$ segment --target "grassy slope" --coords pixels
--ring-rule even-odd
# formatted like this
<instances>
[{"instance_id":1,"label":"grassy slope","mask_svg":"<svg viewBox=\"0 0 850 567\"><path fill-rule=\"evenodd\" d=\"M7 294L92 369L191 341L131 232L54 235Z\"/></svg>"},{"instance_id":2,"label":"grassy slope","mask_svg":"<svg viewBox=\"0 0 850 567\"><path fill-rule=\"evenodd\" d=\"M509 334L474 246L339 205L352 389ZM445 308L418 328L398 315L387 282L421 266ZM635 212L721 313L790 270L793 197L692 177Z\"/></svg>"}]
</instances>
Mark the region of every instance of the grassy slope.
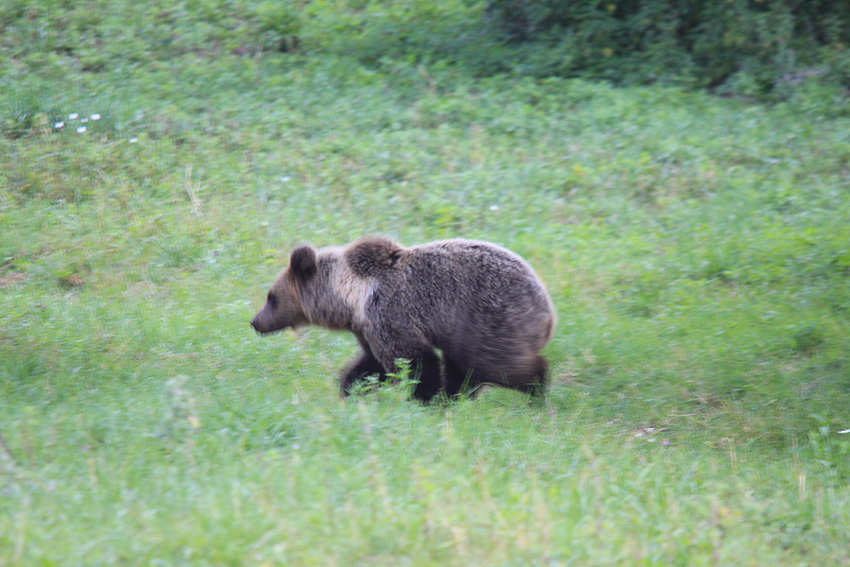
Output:
<instances>
[{"instance_id":1,"label":"grassy slope","mask_svg":"<svg viewBox=\"0 0 850 567\"><path fill-rule=\"evenodd\" d=\"M251 17L226 19L212 1L171 13L150 2L114 9L54 11L46 1L42 10L2 13L0 100L0 432L8 446L0 452L0 564L388 564L762 565L837 564L848 559L850 439L836 431L848 428L850 273L848 179L850 132L847 122L660 89L616 90L579 81L468 77L461 66L418 66L396 60L364 65L331 49L290 56L261 51ZM528 257L552 291L561 321L548 351L554 379L546 404L533 407L519 394L491 390L474 402L424 408L404 401L405 392L393 388L356 402L338 403L334 375L354 349L352 338L315 330L260 339L246 325L293 243L341 243L367 232L385 232L408 244L448 236L484 237ZM77 135L70 113L104 115Z\"/></svg>"}]
</instances>

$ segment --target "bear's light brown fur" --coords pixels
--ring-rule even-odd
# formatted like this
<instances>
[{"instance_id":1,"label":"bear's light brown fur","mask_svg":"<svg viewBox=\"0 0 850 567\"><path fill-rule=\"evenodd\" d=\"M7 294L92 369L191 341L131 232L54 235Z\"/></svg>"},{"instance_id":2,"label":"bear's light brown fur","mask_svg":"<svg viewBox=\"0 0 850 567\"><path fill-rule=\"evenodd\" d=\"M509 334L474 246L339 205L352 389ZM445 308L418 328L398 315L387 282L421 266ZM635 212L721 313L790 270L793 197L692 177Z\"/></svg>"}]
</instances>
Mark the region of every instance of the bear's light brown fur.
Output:
<instances>
[{"instance_id":1,"label":"bear's light brown fur","mask_svg":"<svg viewBox=\"0 0 850 567\"><path fill-rule=\"evenodd\" d=\"M539 354L552 335L556 319L550 297L531 267L519 256L492 243L459 239L439 241L405 248L386 238L368 237L345 246L316 249L311 246L300 246L291 253L290 264L271 286L266 303L251 322L257 332L266 333L307 324L351 331L358 339L363 352L341 376L341 393L346 396L354 382L372 374L384 378L396 370L395 359L411 359L418 382L413 397L425 401L442 391L452 396L462 392L473 392L480 384L491 384L537 394L545 387L547 363ZM442 363L434 349L442 352Z\"/></svg>"}]
</instances>

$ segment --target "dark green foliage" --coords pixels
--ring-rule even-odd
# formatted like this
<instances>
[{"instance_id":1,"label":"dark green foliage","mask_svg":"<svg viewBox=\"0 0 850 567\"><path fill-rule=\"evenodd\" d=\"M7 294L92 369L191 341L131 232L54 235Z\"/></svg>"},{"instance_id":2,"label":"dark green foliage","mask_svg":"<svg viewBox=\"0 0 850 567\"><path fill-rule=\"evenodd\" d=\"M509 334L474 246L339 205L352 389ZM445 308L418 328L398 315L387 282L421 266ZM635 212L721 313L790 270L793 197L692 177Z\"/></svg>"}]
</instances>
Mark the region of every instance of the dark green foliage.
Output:
<instances>
[{"instance_id":1,"label":"dark green foliage","mask_svg":"<svg viewBox=\"0 0 850 567\"><path fill-rule=\"evenodd\" d=\"M423 0L247 1L197 0L178 7L164 0L151 0L130 5L117 12L93 9L94 4L46 0L30 5L17 1L0 5L0 84L24 68L61 83L70 68L92 75L118 71L127 73L151 63L170 64L179 56L207 61L229 55L249 59L276 52L345 55L373 69L400 73L412 64L421 65L409 78L411 83L437 85L430 73L436 67L452 65L475 77L505 74L598 78L621 84L672 83L750 99L794 101L802 110L828 115L846 114L850 79L850 4L833 0L732 0L566 2L561 0L453 0L437 4ZM0 128L7 138L19 137L32 130L31 118L0 115Z\"/></svg>"},{"instance_id":2,"label":"dark green foliage","mask_svg":"<svg viewBox=\"0 0 850 567\"><path fill-rule=\"evenodd\" d=\"M567 2L560 0L488 0L484 20L496 28L506 41L517 43L535 42L538 59L547 49L551 57L539 59L536 71L542 74L590 75L620 82L651 82L661 79L683 81L701 86L716 87L723 92L758 97L771 92L787 98L801 84L813 79L828 84L850 86L850 55L846 46L850 41L850 3L831 0L796 1L694 0L684 2L669 0L612 0L605 2Z\"/></svg>"}]
</instances>

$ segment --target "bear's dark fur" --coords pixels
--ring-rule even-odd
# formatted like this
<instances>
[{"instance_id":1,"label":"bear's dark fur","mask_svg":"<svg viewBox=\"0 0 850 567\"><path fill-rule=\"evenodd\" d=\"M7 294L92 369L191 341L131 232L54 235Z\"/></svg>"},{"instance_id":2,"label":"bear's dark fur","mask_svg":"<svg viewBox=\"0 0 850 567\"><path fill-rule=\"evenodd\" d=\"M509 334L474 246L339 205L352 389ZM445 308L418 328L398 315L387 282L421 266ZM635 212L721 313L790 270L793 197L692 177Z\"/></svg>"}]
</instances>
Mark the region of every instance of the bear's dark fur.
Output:
<instances>
[{"instance_id":1,"label":"bear's dark fur","mask_svg":"<svg viewBox=\"0 0 850 567\"><path fill-rule=\"evenodd\" d=\"M552 336L556 318L547 291L530 266L517 255L492 243L459 239L439 241L407 248L381 237L368 237L343 247L315 248L303 245L292 252L289 266L272 285L265 304L250 323L256 331L263 334L307 324L353 331L363 351L341 376L341 394L347 396L353 383L371 374L383 377L396 371L395 359L410 359L418 382L413 396L426 402L443 390L451 397L463 392L474 392L479 385L491 384L534 394L542 391L546 383L547 362L539 353ZM442 353L442 363L435 349Z\"/></svg>"}]
</instances>

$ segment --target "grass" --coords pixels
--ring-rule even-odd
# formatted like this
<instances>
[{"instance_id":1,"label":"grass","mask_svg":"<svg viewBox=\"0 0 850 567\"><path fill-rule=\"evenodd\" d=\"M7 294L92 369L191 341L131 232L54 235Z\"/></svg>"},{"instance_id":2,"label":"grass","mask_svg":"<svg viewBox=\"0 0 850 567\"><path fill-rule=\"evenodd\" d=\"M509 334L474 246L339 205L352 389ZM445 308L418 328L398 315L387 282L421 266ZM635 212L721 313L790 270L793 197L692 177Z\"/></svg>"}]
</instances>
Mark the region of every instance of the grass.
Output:
<instances>
[{"instance_id":1,"label":"grass","mask_svg":"<svg viewBox=\"0 0 850 567\"><path fill-rule=\"evenodd\" d=\"M179 14L156 2L65 4L45 1L0 10L0 15L0 210L0 565L96 564L289 565L840 565L848 562L850 443L847 409L850 398L850 201L848 197L850 123L790 106L763 107L660 87L618 89L578 80L472 76L462 62L429 57L372 57L381 35L358 20L364 13L311 6L301 25L302 51L280 54L273 18L289 18L247 3L189 2ZM553 382L545 402L536 404L513 392L487 390L478 400L420 407L399 386L340 403L335 374L355 350L353 338L315 329L260 339L247 325L294 243L341 244L371 231L389 234L408 244L452 236L491 239L527 257L547 283L560 317L555 337L547 349ZM455 30L469 9L452 3L448 28Z\"/></svg>"}]
</instances>

